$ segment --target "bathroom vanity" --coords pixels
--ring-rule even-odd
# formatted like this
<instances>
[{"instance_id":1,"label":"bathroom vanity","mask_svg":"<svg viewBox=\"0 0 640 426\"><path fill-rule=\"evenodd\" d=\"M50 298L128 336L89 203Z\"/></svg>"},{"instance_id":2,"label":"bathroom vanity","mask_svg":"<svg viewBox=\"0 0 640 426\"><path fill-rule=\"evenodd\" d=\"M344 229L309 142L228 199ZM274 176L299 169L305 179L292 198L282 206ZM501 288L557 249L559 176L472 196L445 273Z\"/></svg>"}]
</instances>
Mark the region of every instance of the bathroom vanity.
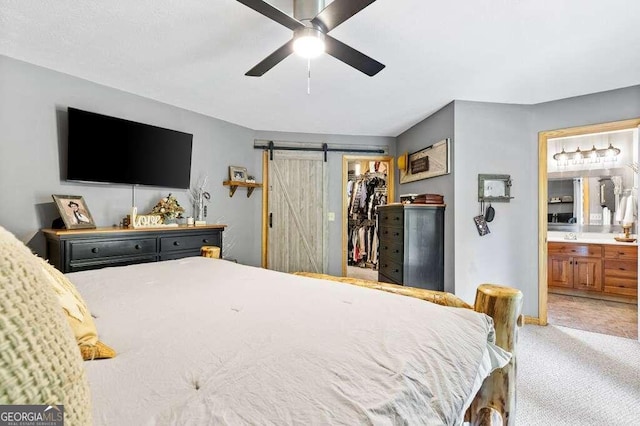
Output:
<instances>
[{"instance_id":1,"label":"bathroom vanity","mask_svg":"<svg viewBox=\"0 0 640 426\"><path fill-rule=\"evenodd\" d=\"M585 234L577 236L575 240L566 239L566 233L557 232L549 232L548 239L548 282L549 292L636 303L638 294L638 251L637 242L631 243L622 243L614 240L614 234Z\"/></svg>"}]
</instances>

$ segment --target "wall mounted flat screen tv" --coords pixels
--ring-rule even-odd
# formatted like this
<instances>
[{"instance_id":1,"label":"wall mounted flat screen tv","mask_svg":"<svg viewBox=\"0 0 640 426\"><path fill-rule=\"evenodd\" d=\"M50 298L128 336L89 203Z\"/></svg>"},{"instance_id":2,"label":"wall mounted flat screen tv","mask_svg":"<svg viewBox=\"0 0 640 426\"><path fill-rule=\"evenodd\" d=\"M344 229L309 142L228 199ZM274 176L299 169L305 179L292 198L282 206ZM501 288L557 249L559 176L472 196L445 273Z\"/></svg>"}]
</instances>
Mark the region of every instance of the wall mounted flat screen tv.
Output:
<instances>
[{"instance_id":1,"label":"wall mounted flat screen tv","mask_svg":"<svg viewBox=\"0 0 640 426\"><path fill-rule=\"evenodd\" d=\"M193 135L186 133L81 110L68 107L68 133L67 180L157 186L172 188L189 188L190 180L192 145Z\"/></svg>"}]
</instances>

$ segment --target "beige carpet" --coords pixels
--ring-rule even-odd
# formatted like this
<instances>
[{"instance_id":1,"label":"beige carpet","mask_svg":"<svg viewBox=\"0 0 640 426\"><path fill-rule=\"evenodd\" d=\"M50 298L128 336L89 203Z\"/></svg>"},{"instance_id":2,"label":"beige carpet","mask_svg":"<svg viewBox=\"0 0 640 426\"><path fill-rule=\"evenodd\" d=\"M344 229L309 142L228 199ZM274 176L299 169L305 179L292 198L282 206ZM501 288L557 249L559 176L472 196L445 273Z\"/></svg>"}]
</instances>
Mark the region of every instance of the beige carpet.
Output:
<instances>
[{"instance_id":1,"label":"beige carpet","mask_svg":"<svg viewBox=\"0 0 640 426\"><path fill-rule=\"evenodd\" d=\"M519 335L517 405L516 425L640 425L640 341L550 325L545 327L526 325Z\"/></svg>"},{"instance_id":2,"label":"beige carpet","mask_svg":"<svg viewBox=\"0 0 640 426\"><path fill-rule=\"evenodd\" d=\"M363 268L356 266L348 266L347 271L347 277L370 280L373 281L378 281L378 271L370 268Z\"/></svg>"}]
</instances>

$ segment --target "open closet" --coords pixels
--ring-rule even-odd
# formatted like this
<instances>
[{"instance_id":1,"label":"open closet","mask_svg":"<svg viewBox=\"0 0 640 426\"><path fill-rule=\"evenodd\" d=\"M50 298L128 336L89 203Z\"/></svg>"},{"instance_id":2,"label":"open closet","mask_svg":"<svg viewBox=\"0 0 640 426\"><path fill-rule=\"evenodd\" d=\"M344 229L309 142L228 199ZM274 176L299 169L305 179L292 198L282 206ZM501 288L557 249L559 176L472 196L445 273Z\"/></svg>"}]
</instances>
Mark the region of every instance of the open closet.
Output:
<instances>
[{"instance_id":1,"label":"open closet","mask_svg":"<svg viewBox=\"0 0 640 426\"><path fill-rule=\"evenodd\" d=\"M379 244L377 213L377 207L393 201L393 195L390 189L393 180L392 161L390 157L381 158L363 157L356 158L345 156L346 178L343 182L344 186L344 213L345 223L343 227L343 242L344 260L343 275L351 277L378 281L378 262Z\"/></svg>"}]
</instances>

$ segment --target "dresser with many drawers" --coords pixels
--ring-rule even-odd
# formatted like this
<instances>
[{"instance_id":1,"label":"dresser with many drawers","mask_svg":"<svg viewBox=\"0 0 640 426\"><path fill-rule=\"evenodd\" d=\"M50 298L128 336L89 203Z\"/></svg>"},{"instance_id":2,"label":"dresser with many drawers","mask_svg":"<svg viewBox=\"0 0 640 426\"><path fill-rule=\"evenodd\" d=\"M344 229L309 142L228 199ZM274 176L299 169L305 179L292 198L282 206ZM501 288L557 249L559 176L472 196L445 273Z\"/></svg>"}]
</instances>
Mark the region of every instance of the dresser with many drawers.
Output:
<instances>
[{"instance_id":1,"label":"dresser with many drawers","mask_svg":"<svg viewBox=\"0 0 640 426\"><path fill-rule=\"evenodd\" d=\"M439 291L444 291L444 205L392 204L378 207L379 259L379 281Z\"/></svg>"},{"instance_id":2,"label":"dresser with many drawers","mask_svg":"<svg viewBox=\"0 0 640 426\"><path fill-rule=\"evenodd\" d=\"M50 263L64 273L107 267L168 260L199 255L201 246L219 246L222 250L222 233L226 225L209 225L205 226L187 226L156 228L105 228L72 230L60 229L43 229L46 238L47 256Z\"/></svg>"}]
</instances>

